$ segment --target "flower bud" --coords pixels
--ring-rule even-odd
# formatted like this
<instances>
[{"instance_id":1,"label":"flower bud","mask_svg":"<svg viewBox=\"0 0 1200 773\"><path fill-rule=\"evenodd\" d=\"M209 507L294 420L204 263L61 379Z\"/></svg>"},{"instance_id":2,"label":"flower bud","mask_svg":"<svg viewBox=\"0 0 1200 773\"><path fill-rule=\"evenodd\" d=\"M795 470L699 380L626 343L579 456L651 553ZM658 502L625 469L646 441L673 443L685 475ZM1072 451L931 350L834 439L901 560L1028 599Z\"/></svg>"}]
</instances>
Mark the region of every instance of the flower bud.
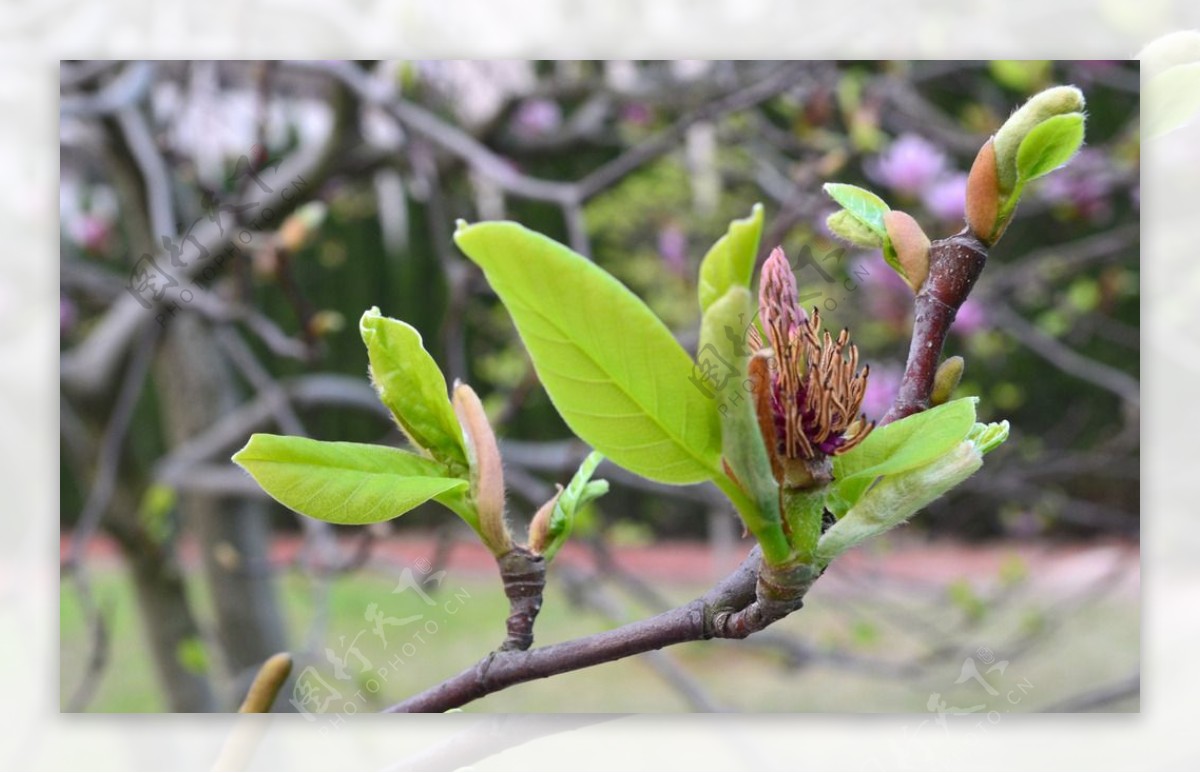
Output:
<instances>
[{"instance_id":1,"label":"flower bud","mask_svg":"<svg viewBox=\"0 0 1200 773\"><path fill-rule=\"evenodd\" d=\"M453 408L465 435L470 468L471 490L479 520L480 536L494 555L501 556L512 550L513 544L504 515L505 488L500 454L494 434L478 396L467 384L457 383L453 391Z\"/></svg>"},{"instance_id":2,"label":"flower bud","mask_svg":"<svg viewBox=\"0 0 1200 773\"><path fill-rule=\"evenodd\" d=\"M563 488L560 484L557 491L553 497L540 507L530 523L528 546L533 553L539 555L543 553L549 541L549 532L551 519L556 505L563 492Z\"/></svg>"},{"instance_id":3,"label":"flower bud","mask_svg":"<svg viewBox=\"0 0 1200 773\"><path fill-rule=\"evenodd\" d=\"M843 209L830 215L826 221L827 226L831 232L840 238L855 245L868 248L877 248L882 246L882 240L878 234L848 211Z\"/></svg>"},{"instance_id":4,"label":"flower bud","mask_svg":"<svg viewBox=\"0 0 1200 773\"><path fill-rule=\"evenodd\" d=\"M242 704L237 713L269 713L272 705L280 689L291 673L293 662L291 655L285 652L271 656L263 663L253 681Z\"/></svg>"},{"instance_id":5,"label":"flower bud","mask_svg":"<svg viewBox=\"0 0 1200 773\"><path fill-rule=\"evenodd\" d=\"M941 363L936 372L930 399L931 407L947 403L960 382L965 368L965 360L960 356L953 356Z\"/></svg>"},{"instance_id":6,"label":"flower bud","mask_svg":"<svg viewBox=\"0 0 1200 773\"><path fill-rule=\"evenodd\" d=\"M915 219L905 212L892 209L883 216L885 228L906 281L915 293L919 291L928 274L931 242Z\"/></svg>"},{"instance_id":7,"label":"flower bud","mask_svg":"<svg viewBox=\"0 0 1200 773\"><path fill-rule=\"evenodd\" d=\"M994 139L989 138L979 151L972 166L968 177L965 210L966 222L976 237L989 246L999 237L995 234L1001 201Z\"/></svg>"},{"instance_id":8,"label":"flower bud","mask_svg":"<svg viewBox=\"0 0 1200 773\"><path fill-rule=\"evenodd\" d=\"M1082 112L1085 105L1084 96L1078 88L1071 86L1057 86L1043 91L1033 96L1007 120L994 137L994 145L1000 189L1004 195L1012 191L1017 181L1017 156L1021 143L1032 130L1047 119L1059 115Z\"/></svg>"},{"instance_id":9,"label":"flower bud","mask_svg":"<svg viewBox=\"0 0 1200 773\"><path fill-rule=\"evenodd\" d=\"M327 208L323 202L317 201L312 201L300 207L287 217L280 227L278 233L279 245L288 252L295 252L301 249L311 242L317 231L325 219Z\"/></svg>"}]
</instances>

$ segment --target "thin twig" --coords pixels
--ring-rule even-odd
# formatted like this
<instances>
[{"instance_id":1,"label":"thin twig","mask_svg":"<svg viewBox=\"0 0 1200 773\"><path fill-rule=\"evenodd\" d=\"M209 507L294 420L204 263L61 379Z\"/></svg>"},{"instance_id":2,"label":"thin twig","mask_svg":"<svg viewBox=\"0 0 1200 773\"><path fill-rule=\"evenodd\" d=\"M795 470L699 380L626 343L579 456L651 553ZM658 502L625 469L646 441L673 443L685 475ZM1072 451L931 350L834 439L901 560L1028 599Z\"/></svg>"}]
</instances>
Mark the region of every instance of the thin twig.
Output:
<instances>
[{"instance_id":1,"label":"thin twig","mask_svg":"<svg viewBox=\"0 0 1200 773\"><path fill-rule=\"evenodd\" d=\"M998 329L1004 331L1032 351L1063 372L1086 381L1119 397L1135 409L1140 406L1140 386L1137 380L1117 369L1082 355L1046 334L1027 321L1006 304L993 302L990 309L997 319Z\"/></svg>"}]
</instances>

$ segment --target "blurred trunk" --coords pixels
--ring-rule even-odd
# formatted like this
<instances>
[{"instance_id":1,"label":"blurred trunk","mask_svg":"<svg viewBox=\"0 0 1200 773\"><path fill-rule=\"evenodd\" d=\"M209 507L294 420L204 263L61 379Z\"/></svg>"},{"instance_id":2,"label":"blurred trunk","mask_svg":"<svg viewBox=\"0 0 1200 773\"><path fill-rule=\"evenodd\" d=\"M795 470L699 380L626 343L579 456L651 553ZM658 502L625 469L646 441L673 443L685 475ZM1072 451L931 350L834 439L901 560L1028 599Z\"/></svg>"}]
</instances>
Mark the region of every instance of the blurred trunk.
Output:
<instances>
[{"instance_id":1,"label":"blurred trunk","mask_svg":"<svg viewBox=\"0 0 1200 773\"><path fill-rule=\"evenodd\" d=\"M286 649L285 629L273 583L269 559L269 531L265 509L257 502L200 493L183 493L178 500L184 526L195 536L201 549L203 568L215 611L218 637L225 662L236 682L239 696L261 663L271 655ZM168 442L175 447L211 426L221 416L236 407L237 397L233 379L211 336L191 312L178 312L170 323L155 367L158 399Z\"/></svg>"},{"instance_id":2,"label":"blurred trunk","mask_svg":"<svg viewBox=\"0 0 1200 773\"><path fill-rule=\"evenodd\" d=\"M216 701L207 672L202 663L186 657L187 652L203 646L203 639L187 597L184 576L175 553L173 541L154 534L140 516L139 505L146 487L144 479L131 471L134 465L125 459L113 490L112 500L100 524L117 542L130 569L143 630L169 711L193 713L216 711ZM96 416L82 416L73 442L63 441L62 448L81 475L95 469L97 438L103 432Z\"/></svg>"},{"instance_id":3,"label":"blurred trunk","mask_svg":"<svg viewBox=\"0 0 1200 773\"><path fill-rule=\"evenodd\" d=\"M130 567L146 636L171 712L211 712L219 710L208 676L206 662L188 655L203 651L204 643L187 599L184 575L171 545L159 542L150 535L138 519L138 498L133 496L127 484L122 482L114 497L114 508L106 522L106 528L117 540Z\"/></svg>"}]
</instances>

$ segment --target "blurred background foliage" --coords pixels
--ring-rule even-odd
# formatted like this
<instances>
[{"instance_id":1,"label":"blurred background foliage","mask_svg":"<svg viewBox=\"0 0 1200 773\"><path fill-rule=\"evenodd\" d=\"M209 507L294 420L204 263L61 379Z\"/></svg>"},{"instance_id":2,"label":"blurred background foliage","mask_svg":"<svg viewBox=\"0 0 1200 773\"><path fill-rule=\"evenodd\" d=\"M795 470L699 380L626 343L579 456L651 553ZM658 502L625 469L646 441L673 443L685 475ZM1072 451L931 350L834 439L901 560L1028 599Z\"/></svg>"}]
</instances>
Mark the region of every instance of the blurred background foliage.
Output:
<instances>
[{"instance_id":1,"label":"blurred background foliage","mask_svg":"<svg viewBox=\"0 0 1200 773\"><path fill-rule=\"evenodd\" d=\"M906 532L979 541L1138 536L1139 160L1137 62L876 62L441 61L358 63L355 78L339 77L337 66L223 62L157 63L133 96L119 92L120 63L63 63L61 344L65 362L103 332L102 322L122 298L137 256L162 247L152 217L156 191L143 180L147 142L163 161L180 233L203 218L206 200L227 200L246 188L238 159L270 163L327 142L335 151L307 194L325 217L305 227L298 249L278 248L285 213L263 219L245 256L198 282L232 317L200 313L214 327L232 320L247 352L230 383L235 405L306 374L336 374L366 383L366 358L356 320L370 306L415 325L449 377L469 381L484 398L505 446L515 520L529 517L554 482L564 482L583 453L541 390L505 310L450 240L455 220L513 219L583 251L642 296L694 352L699 318L695 280L700 259L729 223L761 201L767 210L763 252L781 243L795 264L805 304L819 307L829 328L849 327L872 370L866 409L882 416L902 374L911 322L911 293L876 253L843 248L823 226L834 206L819 190L827 180L864 185L915 217L934 239L961 229L966 173L981 143L1031 94L1059 82L1078 85L1088 98L1087 146L1070 165L1035 184L954 326L946 355L963 354L968 364L958 395L981 395L981 419L1011 421L1013 438L989 460L988 470L916 519ZM226 461L250 430L212 451L205 467L165 481L164 462L182 441L172 431L169 379L160 374L135 402L119 456L142 527L161 545L187 529L178 496L198 487L264 507L277 534L297 530L297 518L258 496ZM592 513L593 528L618 544L710 537L737 528L710 493L642 485L605 467L617 485ZM401 443L387 418L347 400L292 405L305 431L322 439ZM94 488L93 463L74 461L65 435L60 493L63 532L76 526ZM100 437L116 399L117 381L80 397L64 376L64 408ZM587 187L574 203L522 194L530 179ZM445 513L428 507L390 525L400 532L441 527ZM137 136L96 94L133 104L150 134ZM435 128L390 110L374 89L418 109ZM975 606L969 585L949 595L963 609Z\"/></svg>"}]
</instances>

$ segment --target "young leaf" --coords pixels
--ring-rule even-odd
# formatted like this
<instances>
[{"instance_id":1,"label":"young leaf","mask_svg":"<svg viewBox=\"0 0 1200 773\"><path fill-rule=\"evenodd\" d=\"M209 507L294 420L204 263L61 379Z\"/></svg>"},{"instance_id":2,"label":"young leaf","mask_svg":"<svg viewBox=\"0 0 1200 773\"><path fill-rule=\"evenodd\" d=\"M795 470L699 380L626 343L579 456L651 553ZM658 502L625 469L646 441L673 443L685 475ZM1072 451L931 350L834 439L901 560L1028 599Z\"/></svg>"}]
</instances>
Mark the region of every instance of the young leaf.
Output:
<instances>
[{"instance_id":1,"label":"young leaf","mask_svg":"<svg viewBox=\"0 0 1200 773\"><path fill-rule=\"evenodd\" d=\"M748 373L747 364L751 353L747 340L747 330L754 320L755 308L749 291L742 287L731 287L703 316L698 359L702 362L722 363L722 371L717 378L723 382L723 389L714 383L713 387L720 417L723 455L739 486L753 499L753 508L738 508L747 527L763 545L771 558L786 555L786 543L782 530L778 488L759 426L754 404L754 395L746 390Z\"/></svg>"},{"instance_id":2,"label":"young leaf","mask_svg":"<svg viewBox=\"0 0 1200 773\"><path fill-rule=\"evenodd\" d=\"M872 482L881 475L891 475L920 466L944 454L964 439L973 428L975 421L975 404L978 398L968 397L952 401L875 429L861 444L845 454L834 457L834 476L837 495L846 506L853 506Z\"/></svg>"},{"instance_id":3,"label":"young leaf","mask_svg":"<svg viewBox=\"0 0 1200 773\"><path fill-rule=\"evenodd\" d=\"M429 452L434 458L464 470L467 462L462 432L448 397L445 379L433 359L423 347L420 334L411 326L401 321L382 316L376 307L363 314L360 323L360 332L368 351L372 379L382 401L391 411L404 432L415 445Z\"/></svg>"},{"instance_id":4,"label":"young leaf","mask_svg":"<svg viewBox=\"0 0 1200 773\"><path fill-rule=\"evenodd\" d=\"M763 221L763 209L761 204L755 204L750 215L746 218L732 221L727 232L720 238L706 254L701 264L699 274L699 303L703 312L724 295L729 288L738 285L749 288L751 282L761 236Z\"/></svg>"},{"instance_id":5,"label":"young leaf","mask_svg":"<svg viewBox=\"0 0 1200 773\"><path fill-rule=\"evenodd\" d=\"M369 524L394 518L435 497L468 487L463 479L446 477L447 471L444 465L420 456L390 447L344 442L325 442L306 438L259 434L252 435L246 446L233 456L233 461L250 473L269 495L291 509L319 520L340 524Z\"/></svg>"},{"instance_id":6,"label":"young leaf","mask_svg":"<svg viewBox=\"0 0 1200 773\"><path fill-rule=\"evenodd\" d=\"M835 183L828 183L823 186L824 191L847 211L882 239L888 239L883 217L891 209L880 197L870 191L854 185Z\"/></svg>"},{"instance_id":7,"label":"young leaf","mask_svg":"<svg viewBox=\"0 0 1200 773\"><path fill-rule=\"evenodd\" d=\"M973 443L981 455L986 455L1006 441L1009 435L1010 428L1008 421L987 424L976 423L966 438Z\"/></svg>"},{"instance_id":8,"label":"young leaf","mask_svg":"<svg viewBox=\"0 0 1200 773\"><path fill-rule=\"evenodd\" d=\"M461 226L454 236L461 250L484 270L487 279L510 312L548 395L572 431L615 463L649 479L672 484L698 483L719 474L719 430L715 403L694 383L693 362L665 326L641 300L604 270L560 244L510 221Z\"/></svg>"},{"instance_id":9,"label":"young leaf","mask_svg":"<svg viewBox=\"0 0 1200 773\"><path fill-rule=\"evenodd\" d=\"M972 442L955 442L948 449L919 465L887 475L868 491L833 525L820 537L817 550L817 565L822 566L855 545L898 526L921 509L962 482L982 466L982 455Z\"/></svg>"},{"instance_id":10,"label":"young leaf","mask_svg":"<svg viewBox=\"0 0 1200 773\"><path fill-rule=\"evenodd\" d=\"M594 451L583 461L567 487L561 491L554 502L548 526L546 542L542 552L547 561L551 561L557 552L569 537L573 529L576 514L591 502L608 492L608 483L604 480L591 480L591 476L605 457Z\"/></svg>"},{"instance_id":11,"label":"young leaf","mask_svg":"<svg viewBox=\"0 0 1200 773\"><path fill-rule=\"evenodd\" d=\"M1084 117L1082 113L1070 113L1050 117L1032 129L1020 144L1017 155L1017 169L1019 183L1026 183L1042 176L1067 163L1083 143L1084 135Z\"/></svg>"}]
</instances>

